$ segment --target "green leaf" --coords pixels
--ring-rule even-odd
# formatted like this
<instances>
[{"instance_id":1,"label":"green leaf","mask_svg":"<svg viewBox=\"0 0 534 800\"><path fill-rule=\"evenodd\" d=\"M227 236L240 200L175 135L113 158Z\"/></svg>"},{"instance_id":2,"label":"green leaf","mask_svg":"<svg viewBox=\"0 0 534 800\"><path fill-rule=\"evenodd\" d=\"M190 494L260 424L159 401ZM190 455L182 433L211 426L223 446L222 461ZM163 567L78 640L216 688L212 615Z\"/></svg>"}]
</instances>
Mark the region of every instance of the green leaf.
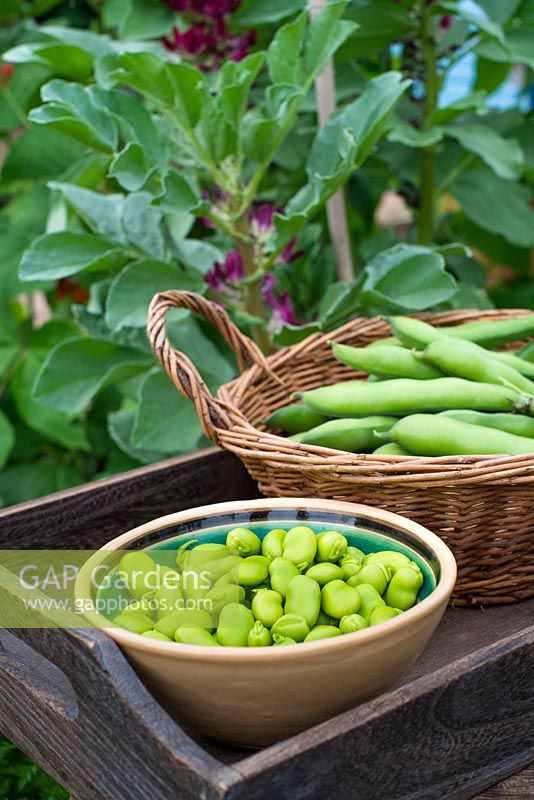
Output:
<instances>
[{"instance_id":1,"label":"green leaf","mask_svg":"<svg viewBox=\"0 0 534 800\"><path fill-rule=\"evenodd\" d=\"M15 504L56 492L65 490L84 483L85 479L71 467L49 458L33 463L10 464L0 475L0 495L6 505Z\"/></svg>"},{"instance_id":2,"label":"green leaf","mask_svg":"<svg viewBox=\"0 0 534 800\"><path fill-rule=\"evenodd\" d=\"M41 89L42 100L47 104L34 110L29 114L29 119L38 124L49 124L83 143L108 152L116 150L118 140L118 134L116 124L110 114L102 108L97 106L89 88L80 85L59 80L52 80Z\"/></svg>"},{"instance_id":3,"label":"green leaf","mask_svg":"<svg viewBox=\"0 0 534 800\"><path fill-rule=\"evenodd\" d=\"M476 61L476 76L474 88L477 90L482 90L489 94L493 93L509 76L512 65L506 62L501 63L489 60L479 56Z\"/></svg>"},{"instance_id":4,"label":"green leaf","mask_svg":"<svg viewBox=\"0 0 534 800\"><path fill-rule=\"evenodd\" d=\"M483 229L502 236L510 243L522 247L534 247L534 210L530 207L531 193L529 189L517 183L504 180L486 168L481 167L465 173L454 182L451 192L461 205L466 216Z\"/></svg>"},{"instance_id":5,"label":"green leaf","mask_svg":"<svg viewBox=\"0 0 534 800\"><path fill-rule=\"evenodd\" d=\"M127 240L122 225L122 218L124 203L124 196L120 194L105 195L76 185L58 182L50 182L50 188L59 191L62 195L75 210L84 223L94 232L104 237L108 237L116 242L125 244Z\"/></svg>"},{"instance_id":6,"label":"green leaf","mask_svg":"<svg viewBox=\"0 0 534 800\"><path fill-rule=\"evenodd\" d=\"M400 244L375 256L366 266L364 271L366 276L361 295L363 305L374 308L383 306L412 311L419 311L430 308L451 299L457 292L457 283L451 274L446 271L444 256L426 247L404 244Z\"/></svg>"},{"instance_id":7,"label":"green leaf","mask_svg":"<svg viewBox=\"0 0 534 800\"><path fill-rule=\"evenodd\" d=\"M64 231L39 236L24 254L21 262L20 277L22 281L56 279L70 276L86 270L109 270L123 265L128 260L122 248L115 243L87 234Z\"/></svg>"},{"instance_id":8,"label":"green leaf","mask_svg":"<svg viewBox=\"0 0 534 800\"><path fill-rule=\"evenodd\" d=\"M359 309L360 305L359 301L362 282L361 278L353 283L334 283L329 286L321 302L319 309L319 317L322 330L328 331L335 328Z\"/></svg>"},{"instance_id":9,"label":"green leaf","mask_svg":"<svg viewBox=\"0 0 534 800\"><path fill-rule=\"evenodd\" d=\"M15 434L12 426L5 414L0 410L0 470L3 468L7 461L15 443Z\"/></svg>"},{"instance_id":10,"label":"green leaf","mask_svg":"<svg viewBox=\"0 0 534 800\"><path fill-rule=\"evenodd\" d=\"M21 284L18 277L18 270L23 253L45 229L49 210L49 192L45 187L36 183L32 188L7 204L0 212L0 236L2 244L2 254L0 260L0 296L11 296L23 291L27 291L37 286ZM41 282L39 286L44 287Z\"/></svg>"},{"instance_id":11,"label":"green leaf","mask_svg":"<svg viewBox=\"0 0 534 800\"><path fill-rule=\"evenodd\" d=\"M307 26L308 15L304 11L293 20L278 29L268 49L266 61L270 79L273 84L280 83L289 83L300 85L302 79L301 68L301 53Z\"/></svg>"},{"instance_id":12,"label":"green leaf","mask_svg":"<svg viewBox=\"0 0 534 800\"><path fill-rule=\"evenodd\" d=\"M10 82L9 87L10 92L25 113L39 102L39 90L42 84L50 78L50 68L37 64L25 64L18 66ZM0 91L0 132L7 133L20 126L20 119L13 109L12 104L8 103L4 95Z\"/></svg>"},{"instance_id":13,"label":"green leaf","mask_svg":"<svg viewBox=\"0 0 534 800\"><path fill-rule=\"evenodd\" d=\"M480 15L471 12L468 6L462 3L458 4L455 0L442 0L437 7L438 12L443 10L447 12L451 12L475 27L486 37L497 44L505 53L507 50L507 45L504 33L502 28L499 24Z\"/></svg>"},{"instance_id":14,"label":"green leaf","mask_svg":"<svg viewBox=\"0 0 534 800\"><path fill-rule=\"evenodd\" d=\"M153 463L161 459L161 452L139 448L135 447L132 442L132 435L137 411L134 409L126 409L110 413L108 417L108 430L111 438L122 451L132 458L145 464Z\"/></svg>"},{"instance_id":15,"label":"green leaf","mask_svg":"<svg viewBox=\"0 0 534 800\"><path fill-rule=\"evenodd\" d=\"M126 39L146 39L155 38L166 34L171 30L175 16L171 9L158 0L135 0L131 5L130 12L123 17L120 27L120 35Z\"/></svg>"},{"instance_id":16,"label":"green leaf","mask_svg":"<svg viewBox=\"0 0 534 800\"><path fill-rule=\"evenodd\" d=\"M115 54L106 56L98 61L95 66L95 74L98 82L103 89L110 89L117 85L123 85L140 92L157 103L167 106L173 105L174 89L168 66L159 56L150 52L127 52L119 55Z\"/></svg>"},{"instance_id":17,"label":"green leaf","mask_svg":"<svg viewBox=\"0 0 534 800\"><path fill-rule=\"evenodd\" d=\"M109 172L110 176L115 178L122 187L128 191L134 192L142 188L153 173L155 168L149 168L145 160L144 152L140 145L134 142L129 142L121 152L116 155L111 164Z\"/></svg>"},{"instance_id":18,"label":"green leaf","mask_svg":"<svg viewBox=\"0 0 534 800\"><path fill-rule=\"evenodd\" d=\"M522 24L517 28L506 32L506 44L507 50L505 51L497 44L490 41L484 42L475 49L477 54L491 61L511 63L522 63L534 70L534 50L532 46L534 34L534 28L532 25Z\"/></svg>"},{"instance_id":19,"label":"green leaf","mask_svg":"<svg viewBox=\"0 0 534 800\"><path fill-rule=\"evenodd\" d=\"M437 127L433 127L423 130L418 129L398 117L394 119L392 126L387 136L388 141L397 142L409 146L407 147L425 148L429 147L441 141L443 137L443 133L441 129Z\"/></svg>"},{"instance_id":20,"label":"green leaf","mask_svg":"<svg viewBox=\"0 0 534 800\"><path fill-rule=\"evenodd\" d=\"M438 126L447 124L451 122L457 117L468 111L473 111L478 114L483 114L487 113L486 98L486 91L477 91L446 106L437 109L429 115L428 121L430 125Z\"/></svg>"},{"instance_id":21,"label":"green leaf","mask_svg":"<svg viewBox=\"0 0 534 800\"><path fill-rule=\"evenodd\" d=\"M518 141L514 139L506 139L494 130L486 126L472 124L468 125L449 126L445 128L446 134L460 143L463 148L477 155L498 175L502 178L509 180L517 179L521 175L524 165L523 153Z\"/></svg>"},{"instance_id":22,"label":"green leaf","mask_svg":"<svg viewBox=\"0 0 534 800\"><path fill-rule=\"evenodd\" d=\"M82 82L86 81L92 74L93 58L81 48L72 45L50 42L33 42L19 45L5 53L3 57L9 62L19 64L28 63L41 64L50 69L57 77Z\"/></svg>"},{"instance_id":23,"label":"green leaf","mask_svg":"<svg viewBox=\"0 0 534 800\"><path fill-rule=\"evenodd\" d=\"M184 240L175 242L175 248L177 256L186 266L190 267L204 275L213 267L215 263L224 261L225 257L223 251L206 241L200 240L186 239Z\"/></svg>"},{"instance_id":24,"label":"green leaf","mask_svg":"<svg viewBox=\"0 0 534 800\"><path fill-rule=\"evenodd\" d=\"M144 355L152 353L145 330L141 328L124 327L115 331L108 326L105 320L104 311L89 311L86 306L74 304L71 309L74 318L81 332L86 333L92 339L96 339L138 350Z\"/></svg>"},{"instance_id":25,"label":"green leaf","mask_svg":"<svg viewBox=\"0 0 534 800\"><path fill-rule=\"evenodd\" d=\"M116 330L125 326L142 327L146 326L148 307L155 293L176 289L201 292L205 289L205 284L200 275L168 263L147 259L129 264L117 276L111 285L107 299L106 321L111 329Z\"/></svg>"},{"instance_id":26,"label":"green leaf","mask_svg":"<svg viewBox=\"0 0 534 800\"><path fill-rule=\"evenodd\" d=\"M340 21L348 5L348 0L330 0L327 4L313 17L304 42L304 55L303 66L305 81L320 74L339 48L359 26L354 22Z\"/></svg>"},{"instance_id":27,"label":"green leaf","mask_svg":"<svg viewBox=\"0 0 534 800\"><path fill-rule=\"evenodd\" d=\"M172 98L176 112L182 123L187 127L194 128L200 121L207 95L205 90L207 85L205 76L197 69L192 66L184 64L170 64L169 69L170 78L173 93Z\"/></svg>"},{"instance_id":28,"label":"green leaf","mask_svg":"<svg viewBox=\"0 0 534 800\"><path fill-rule=\"evenodd\" d=\"M373 55L382 50L386 49L388 45L401 41L414 32L416 26L415 19L405 9L392 7L389 3L372 2L372 4L359 6L354 3L347 13L348 19L357 23L358 27L338 53L340 58L355 58L360 59L368 55Z\"/></svg>"},{"instance_id":29,"label":"green leaf","mask_svg":"<svg viewBox=\"0 0 534 800\"><path fill-rule=\"evenodd\" d=\"M2 169L2 182L25 180L46 180L57 176L83 157L86 151L79 143L73 141L61 133L51 128L42 128L32 125L12 142ZM47 157L42 157L45 152Z\"/></svg>"},{"instance_id":30,"label":"green leaf","mask_svg":"<svg viewBox=\"0 0 534 800\"><path fill-rule=\"evenodd\" d=\"M100 390L110 385L120 383L139 374L152 364L152 359L131 348L121 347L108 342L85 339L75 339L59 344L51 350L36 379L33 396L35 401L72 415L82 412Z\"/></svg>"},{"instance_id":31,"label":"green leaf","mask_svg":"<svg viewBox=\"0 0 534 800\"><path fill-rule=\"evenodd\" d=\"M498 23L502 24L506 22L515 15L522 3L522 0L477 0L479 6L483 8L491 19Z\"/></svg>"},{"instance_id":32,"label":"green leaf","mask_svg":"<svg viewBox=\"0 0 534 800\"><path fill-rule=\"evenodd\" d=\"M151 206L152 196L144 191L126 196L123 209L123 225L128 241L136 246L147 255L159 259L164 259L165 249L163 235L161 228L161 222L162 216L160 211Z\"/></svg>"},{"instance_id":33,"label":"green leaf","mask_svg":"<svg viewBox=\"0 0 534 800\"><path fill-rule=\"evenodd\" d=\"M469 258L473 255L471 249L465 244L458 242L453 242L448 244L434 247L433 250L441 255L447 261L451 258Z\"/></svg>"},{"instance_id":34,"label":"green leaf","mask_svg":"<svg viewBox=\"0 0 534 800\"><path fill-rule=\"evenodd\" d=\"M310 335L321 330L319 323L311 323L301 326L285 324L273 338L275 344L282 346L291 346L302 341Z\"/></svg>"},{"instance_id":35,"label":"green leaf","mask_svg":"<svg viewBox=\"0 0 534 800\"><path fill-rule=\"evenodd\" d=\"M202 434L194 406L192 402L182 397L165 373L158 371L148 375L140 390L139 405L131 439L135 448L154 451L164 454L176 454L190 452L196 448Z\"/></svg>"},{"instance_id":36,"label":"green leaf","mask_svg":"<svg viewBox=\"0 0 534 800\"><path fill-rule=\"evenodd\" d=\"M316 172L322 173L326 164L336 158L336 154L325 159L324 142L328 148L335 137L340 141L341 131L348 130L352 135L356 143L355 166L359 166L367 158L387 127L392 114L404 93L412 83L405 81L398 72L386 72L368 83L360 97L345 107L341 113L331 121L318 133L310 155L308 166L308 174Z\"/></svg>"},{"instance_id":37,"label":"green leaf","mask_svg":"<svg viewBox=\"0 0 534 800\"><path fill-rule=\"evenodd\" d=\"M238 11L233 17L233 21L240 25L248 27L253 27L275 23L305 8L307 4L305 0L245 0L241 5Z\"/></svg>"},{"instance_id":38,"label":"green leaf","mask_svg":"<svg viewBox=\"0 0 534 800\"><path fill-rule=\"evenodd\" d=\"M189 181L181 174L174 170L167 172L164 181L165 190L163 194L151 202L164 211L187 213L195 211L201 206L202 202L197 193Z\"/></svg>"},{"instance_id":39,"label":"green leaf","mask_svg":"<svg viewBox=\"0 0 534 800\"><path fill-rule=\"evenodd\" d=\"M58 331L58 323L48 323L35 335L23 360L16 369L11 382L11 392L19 415L29 428L60 444L67 449L89 451L90 447L85 430L80 421L75 421L67 414L46 407L35 401L32 396L32 389L38 374L46 357L49 347L64 339L68 335L72 336L71 326L61 326ZM54 335L50 336L50 327Z\"/></svg>"},{"instance_id":40,"label":"green leaf","mask_svg":"<svg viewBox=\"0 0 534 800\"><path fill-rule=\"evenodd\" d=\"M148 163L162 169L166 167L168 162L168 154L161 132L143 103L140 103L138 97L129 92L117 89L106 91L93 86L92 97L99 107L103 107L113 116L119 129L122 140L127 142L136 141L143 150L144 156Z\"/></svg>"}]
</instances>

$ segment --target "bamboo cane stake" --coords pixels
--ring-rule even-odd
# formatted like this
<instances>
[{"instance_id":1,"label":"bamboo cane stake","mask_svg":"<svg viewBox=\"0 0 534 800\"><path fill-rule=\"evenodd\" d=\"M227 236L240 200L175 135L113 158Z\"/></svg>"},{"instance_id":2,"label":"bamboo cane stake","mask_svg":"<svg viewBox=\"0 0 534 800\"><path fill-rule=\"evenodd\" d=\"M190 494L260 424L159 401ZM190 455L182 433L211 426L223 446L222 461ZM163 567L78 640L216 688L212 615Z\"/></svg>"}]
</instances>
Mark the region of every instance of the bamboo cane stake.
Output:
<instances>
[{"instance_id":1,"label":"bamboo cane stake","mask_svg":"<svg viewBox=\"0 0 534 800\"><path fill-rule=\"evenodd\" d=\"M354 281L354 270L347 216L345 193L343 187L327 202L327 218L336 261L337 275L340 281L349 282ZM324 127L336 106L335 75L333 60L330 60L316 81L316 91L319 125ZM315 0L310 6L310 15L312 19L330 0Z\"/></svg>"}]
</instances>

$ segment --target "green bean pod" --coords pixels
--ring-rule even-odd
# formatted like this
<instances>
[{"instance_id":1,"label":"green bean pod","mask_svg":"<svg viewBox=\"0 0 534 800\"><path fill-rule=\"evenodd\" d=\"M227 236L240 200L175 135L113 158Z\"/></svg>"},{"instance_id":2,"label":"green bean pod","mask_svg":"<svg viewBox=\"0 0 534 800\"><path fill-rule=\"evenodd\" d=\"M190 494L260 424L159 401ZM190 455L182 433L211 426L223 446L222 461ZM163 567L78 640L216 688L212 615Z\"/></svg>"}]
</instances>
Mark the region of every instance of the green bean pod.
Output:
<instances>
[{"instance_id":1,"label":"green bean pod","mask_svg":"<svg viewBox=\"0 0 534 800\"><path fill-rule=\"evenodd\" d=\"M314 580L322 587L327 583L333 580L343 580L345 576L342 567L329 562L323 562L312 565L306 572L305 575Z\"/></svg>"},{"instance_id":2,"label":"green bean pod","mask_svg":"<svg viewBox=\"0 0 534 800\"><path fill-rule=\"evenodd\" d=\"M335 619L340 619L345 616L353 614L359 611L361 600L357 589L353 588L343 581L335 580L325 585L321 592L321 607L324 612Z\"/></svg>"},{"instance_id":3,"label":"green bean pod","mask_svg":"<svg viewBox=\"0 0 534 800\"><path fill-rule=\"evenodd\" d=\"M534 380L534 364L526 360L525 359L510 352L492 351L486 351L491 353L492 358L502 362L514 368L523 375L528 377Z\"/></svg>"},{"instance_id":4,"label":"green bean pod","mask_svg":"<svg viewBox=\"0 0 534 800\"><path fill-rule=\"evenodd\" d=\"M297 435L299 443L325 447L352 452L360 452L375 448L379 442L376 431L387 431L391 426L392 422L390 417L384 416L371 416L361 419L333 419L305 433ZM291 437L294 441L296 437Z\"/></svg>"},{"instance_id":5,"label":"green bean pod","mask_svg":"<svg viewBox=\"0 0 534 800\"><path fill-rule=\"evenodd\" d=\"M182 626L177 629L175 633L175 640L177 643L181 643L198 646L219 646L213 637L205 628L198 626Z\"/></svg>"},{"instance_id":6,"label":"green bean pod","mask_svg":"<svg viewBox=\"0 0 534 800\"><path fill-rule=\"evenodd\" d=\"M285 605L284 610L285 614L297 614L302 615L311 629L316 623L321 607L321 590L319 584L312 579L304 575L299 575L291 579L288 585Z\"/></svg>"},{"instance_id":7,"label":"green bean pod","mask_svg":"<svg viewBox=\"0 0 534 800\"><path fill-rule=\"evenodd\" d=\"M248 647L262 647L269 646L272 641L271 634L267 628L259 620L254 623L253 628L249 631L248 638Z\"/></svg>"},{"instance_id":8,"label":"green bean pod","mask_svg":"<svg viewBox=\"0 0 534 800\"><path fill-rule=\"evenodd\" d=\"M227 534L226 541L226 547L231 551L235 551L240 557L246 557L258 555L261 551L261 539L253 532L246 528L239 527L233 529Z\"/></svg>"},{"instance_id":9,"label":"green bean pod","mask_svg":"<svg viewBox=\"0 0 534 800\"><path fill-rule=\"evenodd\" d=\"M522 318L497 321L481 321L455 326L435 328L427 323L410 317L395 316L387 319L397 338L406 346L422 349L434 341L444 336L470 341L487 348L496 347L511 342L517 341L534 336L534 314Z\"/></svg>"},{"instance_id":10,"label":"green bean pod","mask_svg":"<svg viewBox=\"0 0 534 800\"><path fill-rule=\"evenodd\" d=\"M318 625L311 629L311 630L305 638L303 642L308 642L321 640L329 638L333 638L342 634L339 628L332 625Z\"/></svg>"},{"instance_id":11,"label":"green bean pod","mask_svg":"<svg viewBox=\"0 0 534 800\"><path fill-rule=\"evenodd\" d=\"M281 595L276 591L266 588L256 592L252 600L251 607L253 613L256 620L260 621L266 628L271 628L274 624L283 614L283 600Z\"/></svg>"},{"instance_id":12,"label":"green bean pod","mask_svg":"<svg viewBox=\"0 0 534 800\"><path fill-rule=\"evenodd\" d=\"M405 456L412 455L406 451L394 442L389 442L380 446L380 447L373 451L374 455Z\"/></svg>"},{"instance_id":13,"label":"green bean pod","mask_svg":"<svg viewBox=\"0 0 534 800\"><path fill-rule=\"evenodd\" d=\"M390 568L393 575L401 567L411 563L411 559L406 555L398 551L389 550L391 551L380 551L374 552L366 556L365 560L365 564L381 563Z\"/></svg>"},{"instance_id":14,"label":"green bean pod","mask_svg":"<svg viewBox=\"0 0 534 800\"><path fill-rule=\"evenodd\" d=\"M379 562L365 564L361 571L352 577L347 582L349 586L357 587L362 584L368 584L373 586L381 596L384 593L393 574L391 568Z\"/></svg>"},{"instance_id":15,"label":"green bean pod","mask_svg":"<svg viewBox=\"0 0 534 800\"><path fill-rule=\"evenodd\" d=\"M368 584L360 584L356 590L360 596L361 604L359 610L359 614L369 623L371 612L378 606L385 606L386 604L381 596L374 587Z\"/></svg>"},{"instance_id":16,"label":"green bean pod","mask_svg":"<svg viewBox=\"0 0 534 800\"><path fill-rule=\"evenodd\" d=\"M250 631L253 627L255 622L252 611L242 604L235 603L231 603L222 609L219 619L219 623L217 629L217 639L219 643L224 646L239 647L244 647L248 646L248 638Z\"/></svg>"},{"instance_id":17,"label":"green bean pod","mask_svg":"<svg viewBox=\"0 0 534 800\"><path fill-rule=\"evenodd\" d=\"M302 615L293 613L286 613L277 620L272 627L271 632L273 636L279 635L292 638L297 642L302 642L310 632L310 627L305 619Z\"/></svg>"},{"instance_id":18,"label":"green bean pod","mask_svg":"<svg viewBox=\"0 0 534 800\"><path fill-rule=\"evenodd\" d=\"M273 529L262 539L262 554L270 561L278 557L282 557L285 539L287 532L286 530L278 529Z\"/></svg>"},{"instance_id":19,"label":"green bean pod","mask_svg":"<svg viewBox=\"0 0 534 800\"><path fill-rule=\"evenodd\" d=\"M154 628L154 621L147 615L137 611L133 611L125 610L113 619L113 624L128 631L133 633L142 634Z\"/></svg>"},{"instance_id":20,"label":"green bean pod","mask_svg":"<svg viewBox=\"0 0 534 800\"><path fill-rule=\"evenodd\" d=\"M423 358L451 375L479 382L501 385L505 384L534 397L534 383L515 369L507 364L494 359L491 353L469 342L463 342L449 338L442 338L428 346L423 353Z\"/></svg>"},{"instance_id":21,"label":"green bean pod","mask_svg":"<svg viewBox=\"0 0 534 800\"><path fill-rule=\"evenodd\" d=\"M264 423L270 426L279 428L288 434L298 434L309 430L321 424L326 421L325 417L312 411L305 405L300 403L284 407L274 412Z\"/></svg>"},{"instance_id":22,"label":"green bean pod","mask_svg":"<svg viewBox=\"0 0 534 800\"><path fill-rule=\"evenodd\" d=\"M443 412L442 411L440 416L446 416L468 424L477 425L486 428L493 428L508 433L529 438L534 439L534 419L520 414L495 413L495 414L465 410L452 410Z\"/></svg>"},{"instance_id":23,"label":"green bean pod","mask_svg":"<svg viewBox=\"0 0 534 800\"><path fill-rule=\"evenodd\" d=\"M401 610L387 606L377 606L372 611L369 618L369 626L371 627L380 624L396 617L401 613Z\"/></svg>"},{"instance_id":24,"label":"green bean pod","mask_svg":"<svg viewBox=\"0 0 534 800\"><path fill-rule=\"evenodd\" d=\"M403 448L422 456L484 455L504 454L515 455L534 453L534 440L493 429L473 425L440 415L436 416L430 415L416 414L400 420L389 433L392 439Z\"/></svg>"},{"instance_id":25,"label":"green bean pod","mask_svg":"<svg viewBox=\"0 0 534 800\"><path fill-rule=\"evenodd\" d=\"M287 589L289 584L292 579L300 574L299 570L295 564L290 560L283 557L273 559L269 566L269 571L272 589L284 598L286 597Z\"/></svg>"},{"instance_id":26,"label":"green bean pod","mask_svg":"<svg viewBox=\"0 0 534 800\"><path fill-rule=\"evenodd\" d=\"M424 579L420 569L415 563L411 563L399 568L391 580L386 593L386 602L388 606L405 611L412 607L416 602L418 593L423 583Z\"/></svg>"},{"instance_id":27,"label":"green bean pod","mask_svg":"<svg viewBox=\"0 0 534 800\"><path fill-rule=\"evenodd\" d=\"M400 346L392 346L355 348L340 344L332 343L333 353L337 360L361 371L385 377L408 378L420 380L428 380L443 377L443 372L439 369L420 361L410 350Z\"/></svg>"},{"instance_id":28,"label":"green bean pod","mask_svg":"<svg viewBox=\"0 0 534 800\"><path fill-rule=\"evenodd\" d=\"M368 621L360 614L354 613L343 617L342 617L339 623L339 627L342 633L345 634L353 633L368 627Z\"/></svg>"},{"instance_id":29,"label":"green bean pod","mask_svg":"<svg viewBox=\"0 0 534 800\"><path fill-rule=\"evenodd\" d=\"M321 409L333 416L342 417L361 417L374 412L385 415L402 416L410 414L448 410L452 408L493 411L518 411L531 414L532 403L523 395L509 388L492 384L483 384L459 378L441 378L436 380L418 381L407 379L395 379L377 384L371 384L359 381L351 381L308 391L300 394L308 405L317 410Z\"/></svg>"},{"instance_id":30,"label":"green bean pod","mask_svg":"<svg viewBox=\"0 0 534 800\"><path fill-rule=\"evenodd\" d=\"M306 526L295 526L287 532L284 542L283 557L293 562L300 571L304 571L313 563L317 549L317 538L312 530Z\"/></svg>"}]
</instances>

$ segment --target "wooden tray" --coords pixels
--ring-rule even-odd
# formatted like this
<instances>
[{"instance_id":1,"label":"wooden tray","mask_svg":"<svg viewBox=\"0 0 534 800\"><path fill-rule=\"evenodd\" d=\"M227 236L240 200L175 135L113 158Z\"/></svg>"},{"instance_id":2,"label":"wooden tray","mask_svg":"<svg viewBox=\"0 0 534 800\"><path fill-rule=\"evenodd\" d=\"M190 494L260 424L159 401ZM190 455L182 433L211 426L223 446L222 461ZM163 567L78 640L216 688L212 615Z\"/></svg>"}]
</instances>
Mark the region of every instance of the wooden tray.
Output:
<instances>
[{"instance_id":1,"label":"wooden tray","mask_svg":"<svg viewBox=\"0 0 534 800\"><path fill-rule=\"evenodd\" d=\"M484 611L473 609L449 609L427 649L396 688L367 703L281 743L258 752L240 750L192 736L173 721L149 694L112 640L100 631L0 631L0 729L80 800L310 800L357 800L447 800L468 798L534 762L534 600L518 604ZM214 449L201 455L175 459L0 512L0 549L99 547L119 533L162 514L205 503L255 497L258 490L236 457ZM525 800L533 794L490 794L486 797L514 796Z\"/></svg>"}]
</instances>

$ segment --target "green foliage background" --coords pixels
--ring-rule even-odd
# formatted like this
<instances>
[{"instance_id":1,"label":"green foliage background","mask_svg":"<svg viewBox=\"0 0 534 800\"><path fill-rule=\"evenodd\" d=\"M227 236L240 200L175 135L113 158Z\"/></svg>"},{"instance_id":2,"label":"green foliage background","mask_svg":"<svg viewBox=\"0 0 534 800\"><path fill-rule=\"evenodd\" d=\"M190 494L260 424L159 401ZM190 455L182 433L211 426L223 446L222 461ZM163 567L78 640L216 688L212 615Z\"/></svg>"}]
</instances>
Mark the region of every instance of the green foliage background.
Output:
<instances>
[{"instance_id":1,"label":"green foliage background","mask_svg":"<svg viewBox=\"0 0 534 800\"><path fill-rule=\"evenodd\" d=\"M532 84L534 25L533 0L480 0L477 15L455 0L333 0L317 22L309 24L304 0L245 0L228 23L233 36L255 29L258 39L249 56L237 63L201 53L195 60L164 50L160 37L199 21L175 14L165 3L152 0L61 1L57 0L9 0L0 10L0 138L6 147L0 180L0 505L8 505L209 445L200 431L192 405L180 397L154 360L143 331L152 294L170 288L195 290L224 303L235 322L266 350L296 342L315 330L330 330L356 314L534 305L531 253L534 242L532 113L525 90L522 107L501 112L490 107L488 99L520 64L525 88ZM211 328L182 311L169 316L170 339L194 360L213 392L236 373L233 356ZM65 797L7 744L0 743L0 795L24 798ZM353 281L339 281L325 209L328 199L340 188L345 194L355 271ZM468 51L476 55L476 80L466 96L444 108L438 101L447 74ZM318 131L314 80L330 57L335 57L337 108L325 128ZM414 222L385 228L377 225L376 210L388 189L403 197ZM228 254L238 254L244 275L215 287L207 278L217 263L226 269ZM268 205L276 212L268 226L258 229L260 210ZM266 302L266 276L272 276L272 299Z\"/></svg>"}]
</instances>

